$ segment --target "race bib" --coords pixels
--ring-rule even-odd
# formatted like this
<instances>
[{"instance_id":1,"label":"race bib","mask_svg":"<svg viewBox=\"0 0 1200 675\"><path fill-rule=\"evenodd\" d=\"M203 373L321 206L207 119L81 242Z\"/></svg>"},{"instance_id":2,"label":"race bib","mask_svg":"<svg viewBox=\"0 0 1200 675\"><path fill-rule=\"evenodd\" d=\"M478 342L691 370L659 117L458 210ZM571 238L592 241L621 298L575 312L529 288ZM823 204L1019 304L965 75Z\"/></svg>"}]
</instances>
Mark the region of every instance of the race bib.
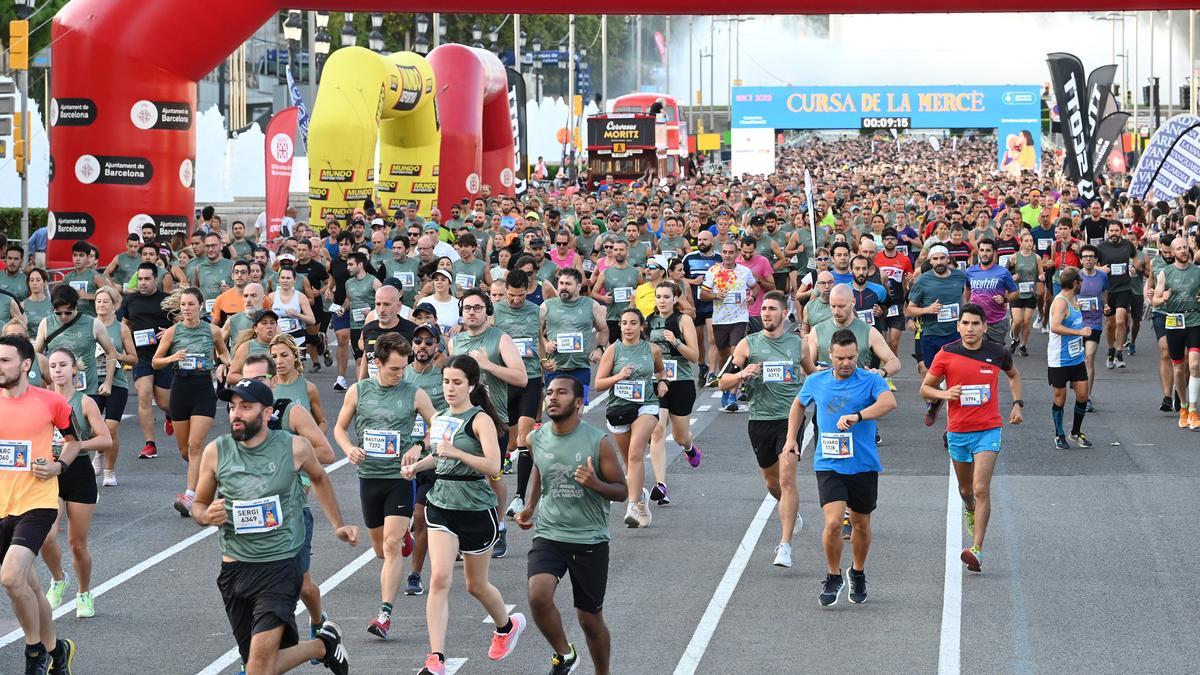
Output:
<instances>
[{"instance_id":1,"label":"race bib","mask_svg":"<svg viewBox=\"0 0 1200 675\"><path fill-rule=\"evenodd\" d=\"M536 357L537 353L534 344L534 340L531 338L513 338L513 341L521 358L531 358Z\"/></svg>"},{"instance_id":2,"label":"race bib","mask_svg":"<svg viewBox=\"0 0 1200 675\"><path fill-rule=\"evenodd\" d=\"M415 284L415 278L413 272L396 272L393 276L400 281L401 285L406 289L411 289Z\"/></svg>"},{"instance_id":3,"label":"race bib","mask_svg":"<svg viewBox=\"0 0 1200 675\"><path fill-rule=\"evenodd\" d=\"M253 500L233 500L232 505L233 521L235 533L239 535L253 534L269 532L278 528L283 524L281 505L279 495Z\"/></svg>"},{"instance_id":4,"label":"race bib","mask_svg":"<svg viewBox=\"0 0 1200 675\"><path fill-rule=\"evenodd\" d=\"M900 309L899 305L892 305L887 308L886 313L886 317L896 317L900 315Z\"/></svg>"},{"instance_id":5,"label":"race bib","mask_svg":"<svg viewBox=\"0 0 1200 675\"><path fill-rule=\"evenodd\" d=\"M901 268L887 267L880 270L886 275L888 279L895 283L901 283L903 280L904 272Z\"/></svg>"},{"instance_id":6,"label":"race bib","mask_svg":"<svg viewBox=\"0 0 1200 675\"><path fill-rule=\"evenodd\" d=\"M938 312L937 317L937 322L954 322L958 321L960 308L959 303L951 303L953 304L943 305Z\"/></svg>"},{"instance_id":7,"label":"race bib","mask_svg":"<svg viewBox=\"0 0 1200 675\"><path fill-rule=\"evenodd\" d=\"M1103 237L1097 237L1089 239L1089 244L1093 246L1099 246L1103 241Z\"/></svg>"},{"instance_id":8,"label":"race bib","mask_svg":"<svg viewBox=\"0 0 1200 675\"><path fill-rule=\"evenodd\" d=\"M362 447L366 455L370 457L393 459L398 457L401 453L401 444L405 439L400 431L368 429L363 431L362 440Z\"/></svg>"},{"instance_id":9,"label":"race bib","mask_svg":"<svg viewBox=\"0 0 1200 675\"><path fill-rule=\"evenodd\" d=\"M206 314L211 314L214 308L215 304L215 298L206 300L204 305Z\"/></svg>"},{"instance_id":10,"label":"race bib","mask_svg":"<svg viewBox=\"0 0 1200 675\"><path fill-rule=\"evenodd\" d=\"M1036 282L1019 282L1018 285L1019 292L1023 294L1030 294L1035 292Z\"/></svg>"},{"instance_id":11,"label":"race bib","mask_svg":"<svg viewBox=\"0 0 1200 675\"><path fill-rule=\"evenodd\" d=\"M732 291L727 293L724 297L723 303L727 305L739 305L744 302L745 296L743 292L739 291Z\"/></svg>"},{"instance_id":12,"label":"race bib","mask_svg":"<svg viewBox=\"0 0 1200 675\"><path fill-rule=\"evenodd\" d=\"M1045 251L1049 250L1052 240L1048 239L1037 239L1037 250L1041 251Z\"/></svg>"},{"instance_id":13,"label":"race bib","mask_svg":"<svg viewBox=\"0 0 1200 675\"><path fill-rule=\"evenodd\" d=\"M132 332L136 348L137 347L145 347L153 345L157 343L157 332L153 329L145 329Z\"/></svg>"},{"instance_id":14,"label":"race bib","mask_svg":"<svg viewBox=\"0 0 1200 675\"><path fill-rule=\"evenodd\" d=\"M1095 297L1079 297L1078 300L1079 309L1083 311L1095 311L1100 309L1099 298Z\"/></svg>"},{"instance_id":15,"label":"race bib","mask_svg":"<svg viewBox=\"0 0 1200 675\"><path fill-rule=\"evenodd\" d=\"M583 264L583 268L585 272L589 275L595 271L596 267L596 263L589 259L584 259Z\"/></svg>"},{"instance_id":16,"label":"race bib","mask_svg":"<svg viewBox=\"0 0 1200 675\"><path fill-rule=\"evenodd\" d=\"M959 399L960 406L969 406L973 407L983 405L989 402L991 394L989 385L984 384L982 385L964 385Z\"/></svg>"},{"instance_id":17,"label":"race bib","mask_svg":"<svg viewBox=\"0 0 1200 675\"><path fill-rule=\"evenodd\" d=\"M301 324L300 320L292 317L282 317L278 320L277 329L279 333L291 333L297 331L301 328Z\"/></svg>"},{"instance_id":18,"label":"race bib","mask_svg":"<svg viewBox=\"0 0 1200 675\"><path fill-rule=\"evenodd\" d=\"M86 390L87 386L87 380L85 372L77 372L74 378L74 386L77 391L82 391Z\"/></svg>"},{"instance_id":19,"label":"race bib","mask_svg":"<svg viewBox=\"0 0 1200 675\"><path fill-rule=\"evenodd\" d=\"M854 441L851 433L827 433L823 432L820 434L821 452L823 458L830 459L845 459L854 457Z\"/></svg>"},{"instance_id":20,"label":"race bib","mask_svg":"<svg viewBox=\"0 0 1200 675\"><path fill-rule=\"evenodd\" d=\"M378 375L379 371L379 367L377 361L373 358L369 360L368 359L367 368L369 378L374 378Z\"/></svg>"},{"instance_id":21,"label":"race bib","mask_svg":"<svg viewBox=\"0 0 1200 675\"><path fill-rule=\"evenodd\" d=\"M1168 313L1165 318L1165 327L1168 329L1185 329L1185 319L1183 313L1174 313L1176 314Z\"/></svg>"},{"instance_id":22,"label":"race bib","mask_svg":"<svg viewBox=\"0 0 1200 675\"><path fill-rule=\"evenodd\" d=\"M620 303L629 302L633 297L634 289L631 287L618 287L613 289L613 299L615 303Z\"/></svg>"},{"instance_id":23,"label":"race bib","mask_svg":"<svg viewBox=\"0 0 1200 675\"><path fill-rule=\"evenodd\" d=\"M807 268L811 270L817 270L817 263L815 259L810 257L807 263Z\"/></svg>"},{"instance_id":24,"label":"race bib","mask_svg":"<svg viewBox=\"0 0 1200 675\"><path fill-rule=\"evenodd\" d=\"M856 312L859 319L865 323L872 326L874 325L874 314L873 310L867 309L869 310L861 310Z\"/></svg>"},{"instance_id":25,"label":"race bib","mask_svg":"<svg viewBox=\"0 0 1200 675\"><path fill-rule=\"evenodd\" d=\"M773 383L788 384L796 382L796 375L794 363L787 361L766 361L762 363L762 379L764 383Z\"/></svg>"},{"instance_id":26,"label":"race bib","mask_svg":"<svg viewBox=\"0 0 1200 675\"><path fill-rule=\"evenodd\" d=\"M476 277L477 276L463 273L459 273L455 275L455 284L464 289L469 288L474 288L476 285Z\"/></svg>"},{"instance_id":27,"label":"race bib","mask_svg":"<svg viewBox=\"0 0 1200 675\"><path fill-rule=\"evenodd\" d=\"M430 444L435 447L443 440L450 441L462 426L463 420L447 415L440 415L434 418L430 426Z\"/></svg>"},{"instance_id":28,"label":"race bib","mask_svg":"<svg viewBox=\"0 0 1200 675\"><path fill-rule=\"evenodd\" d=\"M1159 255L1159 249L1155 248L1148 247L1144 249L1145 256L1155 257Z\"/></svg>"},{"instance_id":29,"label":"race bib","mask_svg":"<svg viewBox=\"0 0 1200 675\"><path fill-rule=\"evenodd\" d=\"M1128 263L1112 263L1110 266L1110 274L1115 276L1126 275L1128 271Z\"/></svg>"},{"instance_id":30,"label":"race bib","mask_svg":"<svg viewBox=\"0 0 1200 675\"><path fill-rule=\"evenodd\" d=\"M72 281L68 282L69 286L75 290L80 293L84 293L88 292L89 286L89 282L86 280L80 280L78 281Z\"/></svg>"},{"instance_id":31,"label":"race bib","mask_svg":"<svg viewBox=\"0 0 1200 675\"><path fill-rule=\"evenodd\" d=\"M31 457L31 442L23 440L0 440L0 471L17 471L26 472L31 471L32 466Z\"/></svg>"},{"instance_id":32,"label":"race bib","mask_svg":"<svg viewBox=\"0 0 1200 675\"><path fill-rule=\"evenodd\" d=\"M411 437L420 439L424 438L426 431L426 424L424 418L419 415L416 418L412 431Z\"/></svg>"},{"instance_id":33,"label":"race bib","mask_svg":"<svg viewBox=\"0 0 1200 675\"><path fill-rule=\"evenodd\" d=\"M353 322L360 323L364 322L368 313L370 312L371 308L365 307L360 307L356 308L352 308L351 313Z\"/></svg>"},{"instance_id":34,"label":"race bib","mask_svg":"<svg viewBox=\"0 0 1200 675\"><path fill-rule=\"evenodd\" d=\"M902 254L907 256L910 252L909 246L906 244L898 244L895 249Z\"/></svg>"},{"instance_id":35,"label":"race bib","mask_svg":"<svg viewBox=\"0 0 1200 675\"><path fill-rule=\"evenodd\" d=\"M584 349L583 334L578 332L571 333L559 333L556 337L556 345L558 353L582 353Z\"/></svg>"},{"instance_id":36,"label":"race bib","mask_svg":"<svg viewBox=\"0 0 1200 675\"><path fill-rule=\"evenodd\" d=\"M1083 344L1083 339L1077 336L1073 336L1073 339L1069 340L1067 348L1069 357L1076 357L1083 353L1084 349Z\"/></svg>"},{"instance_id":37,"label":"race bib","mask_svg":"<svg viewBox=\"0 0 1200 675\"><path fill-rule=\"evenodd\" d=\"M999 257L998 262L1001 267L1007 267L1012 258L1012 255L1003 255Z\"/></svg>"},{"instance_id":38,"label":"race bib","mask_svg":"<svg viewBox=\"0 0 1200 675\"><path fill-rule=\"evenodd\" d=\"M678 257L677 254L677 250L665 249L661 251L661 255L663 256L668 260L674 259Z\"/></svg>"},{"instance_id":39,"label":"race bib","mask_svg":"<svg viewBox=\"0 0 1200 675\"><path fill-rule=\"evenodd\" d=\"M188 353L182 360L178 362L177 367L181 370L192 371L202 369L205 363L205 354L194 354Z\"/></svg>"},{"instance_id":40,"label":"race bib","mask_svg":"<svg viewBox=\"0 0 1200 675\"><path fill-rule=\"evenodd\" d=\"M614 396L631 402L642 403L646 401L646 393L645 391L646 383L643 381L622 380L617 382L614 388Z\"/></svg>"},{"instance_id":41,"label":"race bib","mask_svg":"<svg viewBox=\"0 0 1200 675\"><path fill-rule=\"evenodd\" d=\"M677 360L669 359L663 359L665 378L670 381L676 381L677 378L678 364Z\"/></svg>"},{"instance_id":42,"label":"race bib","mask_svg":"<svg viewBox=\"0 0 1200 675\"><path fill-rule=\"evenodd\" d=\"M969 264L965 261L956 261L956 264L959 270L966 270Z\"/></svg>"}]
</instances>

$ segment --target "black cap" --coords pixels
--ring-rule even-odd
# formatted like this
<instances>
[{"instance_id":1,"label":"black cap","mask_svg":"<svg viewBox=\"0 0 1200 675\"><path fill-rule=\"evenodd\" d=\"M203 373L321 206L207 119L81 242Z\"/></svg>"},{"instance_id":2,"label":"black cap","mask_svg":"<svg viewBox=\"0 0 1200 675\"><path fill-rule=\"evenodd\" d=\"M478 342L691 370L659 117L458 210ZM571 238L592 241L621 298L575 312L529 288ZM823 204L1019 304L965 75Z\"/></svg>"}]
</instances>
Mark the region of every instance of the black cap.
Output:
<instances>
[{"instance_id":1,"label":"black cap","mask_svg":"<svg viewBox=\"0 0 1200 675\"><path fill-rule=\"evenodd\" d=\"M392 276L385 279L382 283L383 286L389 286L394 288L402 292L404 290L402 282L396 277Z\"/></svg>"},{"instance_id":2,"label":"black cap","mask_svg":"<svg viewBox=\"0 0 1200 675\"><path fill-rule=\"evenodd\" d=\"M231 402L234 396L247 401L258 403L268 407L274 404L273 392L269 386L255 379L245 378L233 386L224 388L219 392L218 397L221 401Z\"/></svg>"},{"instance_id":3,"label":"black cap","mask_svg":"<svg viewBox=\"0 0 1200 675\"><path fill-rule=\"evenodd\" d=\"M530 239L529 248L545 248L546 245L544 240L541 237Z\"/></svg>"},{"instance_id":4,"label":"black cap","mask_svg":"<svg viewBox=\"0 0 1200 675\"><path fill-rule=\"evenodd\" d=\"M751 217L749 221L749 225L754 226L765 225L765 218L760 215L756 215Z\"/></svg>"},{"instance_id":5,"label":"black cap","mask_svg":"<svg viewBox=\"0 0 1200 675\"><path fill-rule=\"evenodd\" d=\"M422 312L430 313L436 317L437 313L436 308L431 304L427 302L422 302L415 306L412 312L414 314Z\"/></svg>"},{"instance_id":6,"label":"black cap","mask_svg":"<svg viewBox=\"0 0 1200 675\"><path fill-rule=\"evenodd\" d=\"M252 324L256 324L265 318L271 318L277 321L279 320L278 314L271 309L264 309L256 311L253 317Z\"/></svg>"},{"instance_id":7,"label":"black cap","mask_svg":"<svg viewBox=\"0 0 1200 675\"><path fill-rule=\"evenodd\" d=\"M413 332L414 336L419 332L423 330L428 331L436 340L440 340L442 338L440 329L436 323L423 323L417 325Z\"/></svg>"}]
</instances>

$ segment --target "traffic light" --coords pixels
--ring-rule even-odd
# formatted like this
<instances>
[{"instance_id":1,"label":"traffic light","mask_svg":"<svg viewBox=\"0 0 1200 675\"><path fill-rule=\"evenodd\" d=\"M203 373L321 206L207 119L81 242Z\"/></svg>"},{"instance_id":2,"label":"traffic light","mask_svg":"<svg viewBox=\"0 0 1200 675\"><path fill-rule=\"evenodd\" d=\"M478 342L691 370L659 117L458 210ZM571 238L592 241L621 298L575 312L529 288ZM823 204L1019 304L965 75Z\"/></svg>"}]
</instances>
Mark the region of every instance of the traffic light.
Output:
<instances>
[{"instance_id":1,"label":"traffic light","mask_svg":"<svg viewBox=\"0 0 1200 675\"><path fill-rule=\"evenodd\" d=\"M26 164L27 160L26 151L26 140L23 133L23 119L20 112L13 113L13 158L15 162L18 175L24 176L26 172Z\"/></svg>"},{"instance_id":2,"label":"traffic light","mask_svg":"<svg viewBox=\"0 0 1200 675\"><path fill-rule=\"evenodd\" d=\"M27 20L11 20L10 25L10 36L9 65L12 70L28 70L28 62L29 56L28 39L29 25Z\"/></svg>"}]
</instances>

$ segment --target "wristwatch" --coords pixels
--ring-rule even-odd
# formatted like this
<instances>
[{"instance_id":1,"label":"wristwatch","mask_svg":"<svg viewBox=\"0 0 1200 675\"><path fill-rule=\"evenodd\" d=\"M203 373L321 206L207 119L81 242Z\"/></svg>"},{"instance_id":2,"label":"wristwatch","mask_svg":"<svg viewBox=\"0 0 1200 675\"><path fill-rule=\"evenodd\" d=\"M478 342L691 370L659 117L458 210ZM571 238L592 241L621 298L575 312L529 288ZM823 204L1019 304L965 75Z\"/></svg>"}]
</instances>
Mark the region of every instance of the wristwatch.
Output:
<instances>
[{"instance_id":1,"label":"wristwatch","mask_svg":"<svg viewBox=\"0 0 1200 675\"><path fill-rule=\"evenodd\" d=\"M66 474L65 473L68 468L68 464L59 458L56 458L54 461L62 466L60 473L60 475Z\"/></svg>"},{"instance_id":2,"label":"wristwatch","mask_svg":"<svg viewBox=\"0 0 1200 675\"><path fill-rule=\"evenodd\" d=\"M856 412L857 418L857 422L862 422L863 420L863 416L861 412Z\"/></svg>"},{"instance_id":3,"label":"wristwatch","mask_svg":"<svg viewBox=\"0 0 1200 675\"><path fill-rule=\"evenodd\" d=\"M1016 405L1021 407L1025 407L1025 402L1021 399L1016 399L1013 401L1013 405Z\"/></svg>"}]
</instances>

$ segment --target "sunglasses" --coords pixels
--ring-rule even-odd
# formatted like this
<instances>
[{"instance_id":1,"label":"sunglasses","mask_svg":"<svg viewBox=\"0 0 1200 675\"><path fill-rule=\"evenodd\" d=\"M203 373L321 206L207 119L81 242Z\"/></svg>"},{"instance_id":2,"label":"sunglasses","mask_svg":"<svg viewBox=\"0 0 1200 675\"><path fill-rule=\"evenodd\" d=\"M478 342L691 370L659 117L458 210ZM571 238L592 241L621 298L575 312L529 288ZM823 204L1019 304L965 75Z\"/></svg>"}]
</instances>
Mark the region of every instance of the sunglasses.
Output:
<instances>
[{"instance_id":1,"label":"sunglasses","mask_svg":"<svg viewBox=\"0 0 1200 675\"><path fill-rule=\"evenodd\" d=\"M830 257L826 256L827 257L817 257L816 260L818 262L826 262L830 261Z\"/></svg>"},{"instance_id":2,"label":"sunglasses","mask_svg":"<svg viewBox=\"0 0 1200 675\"><path fill-rule=\"evenodd\" d=\"M434 346L438 344L438 342L435 338L429 337L431 338L414 338L412 342L413 345L423 345Z\"/></svg>"},{"instance_id":3,"label":"sunglasses","mask_svg":"<svg viewBox=\"0 0 1200 675\"><path fill-rule=\"evenodd\" d=\"M74 310L54 310L54 314L61 317L65 316L69 316L74 314Z\"/></svg>"}]
</instances>

